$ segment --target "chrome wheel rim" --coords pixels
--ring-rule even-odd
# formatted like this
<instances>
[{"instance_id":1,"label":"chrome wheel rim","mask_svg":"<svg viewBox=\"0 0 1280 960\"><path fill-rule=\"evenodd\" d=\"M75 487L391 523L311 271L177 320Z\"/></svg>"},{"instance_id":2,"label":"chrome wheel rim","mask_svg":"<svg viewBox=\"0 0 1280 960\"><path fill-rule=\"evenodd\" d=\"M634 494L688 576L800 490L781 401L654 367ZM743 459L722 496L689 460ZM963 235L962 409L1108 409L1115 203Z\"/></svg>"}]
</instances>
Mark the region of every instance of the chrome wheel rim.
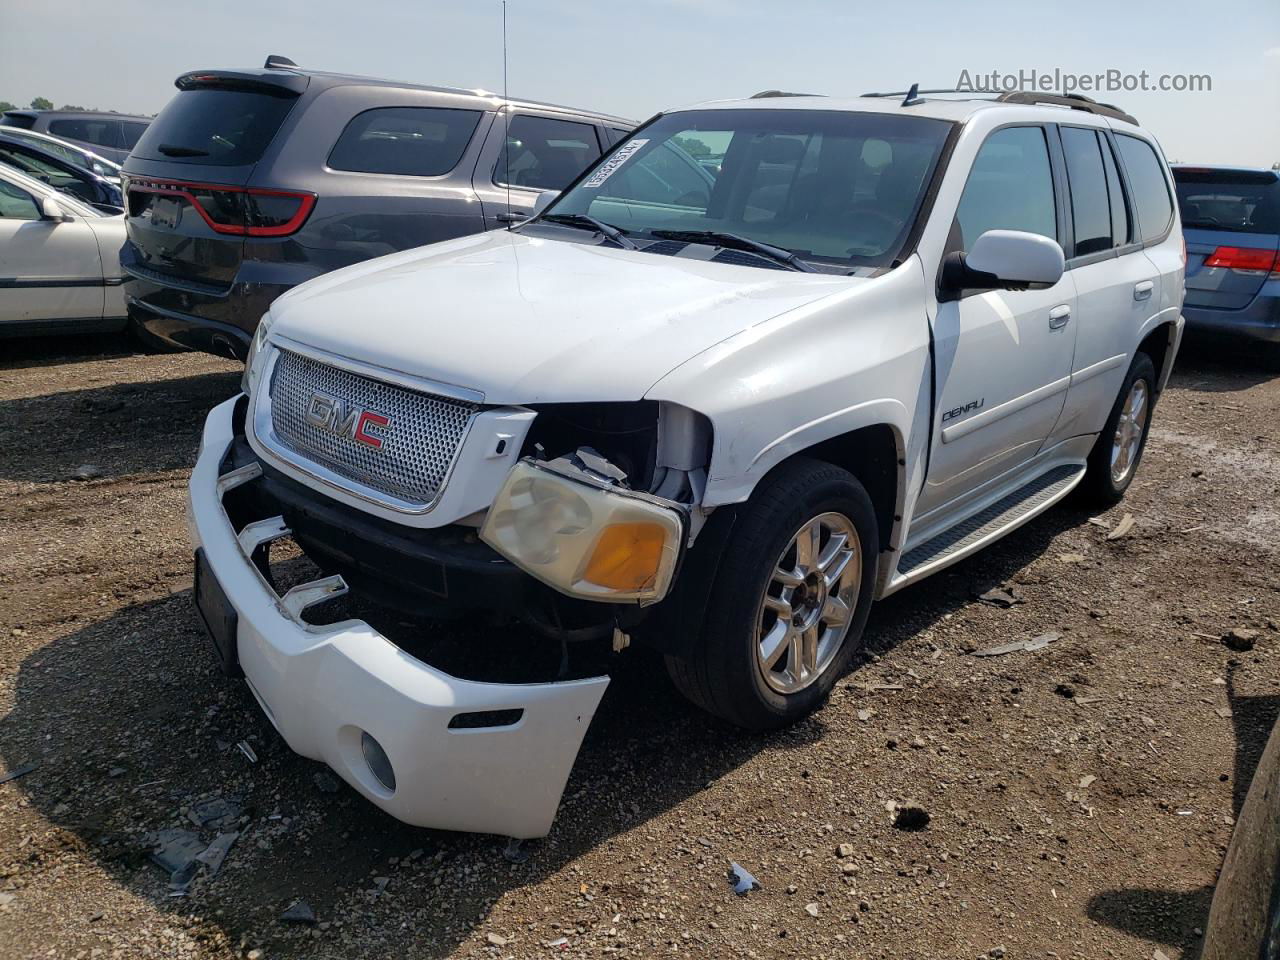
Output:
<instances>
[{"instance_id":1,"label":"chrome wheel rim","mask_svg":"<svg viewBox=\"0 0 1280 960\"><path fill-rule=\"evenodd\" d=\"M1111 475L1114 483L1121 484L1127 479L1135 467L1147 423L1149 408L1149 389L1145 380L1139 379L1134 381L1122 407L1114 436L1111 457Z\"/></svg>"},{"instance_id":2,"label":"chrome wheel rim","mask_svg":"<svg viewBox=\"0 0 1280 960\"><path fill-rule=\"evenodd\" d=\"M827 512L808 521L795 533L776 562L757 617L756 661L769 688L786 696L807 688L820 677L838 653L851 626L861 584L862 558L859 539L851 521L841 513Z\"/></svg>"}]
</instances>

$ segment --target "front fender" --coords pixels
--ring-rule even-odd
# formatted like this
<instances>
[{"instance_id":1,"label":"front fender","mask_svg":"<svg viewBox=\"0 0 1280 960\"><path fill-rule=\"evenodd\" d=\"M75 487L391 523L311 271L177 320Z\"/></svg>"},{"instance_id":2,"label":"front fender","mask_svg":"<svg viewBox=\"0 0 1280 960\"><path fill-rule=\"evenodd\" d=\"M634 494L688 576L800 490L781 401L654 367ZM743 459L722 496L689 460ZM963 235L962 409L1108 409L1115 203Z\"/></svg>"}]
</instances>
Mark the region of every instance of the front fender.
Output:
<instances>
[{"instance_id":1,"label":"front fender","mask_svg":"<svg viewBox=\"0 0 1280 960\"><path fill-rule=\"evenodd\" d=\"M824 441L866 426L887 425L895 432L900 456L907 459L919 415L928 413L929 330L925 310L926 282L920 261L914 256L892 272L873 279L851 279L849 288L765 321L702 352L668 374L646 393L648 398L673 401L706 415L713 425L713 446L703 507L714 507L746 500L761 478L785 459Z\"/></svg>"}]
</instances>

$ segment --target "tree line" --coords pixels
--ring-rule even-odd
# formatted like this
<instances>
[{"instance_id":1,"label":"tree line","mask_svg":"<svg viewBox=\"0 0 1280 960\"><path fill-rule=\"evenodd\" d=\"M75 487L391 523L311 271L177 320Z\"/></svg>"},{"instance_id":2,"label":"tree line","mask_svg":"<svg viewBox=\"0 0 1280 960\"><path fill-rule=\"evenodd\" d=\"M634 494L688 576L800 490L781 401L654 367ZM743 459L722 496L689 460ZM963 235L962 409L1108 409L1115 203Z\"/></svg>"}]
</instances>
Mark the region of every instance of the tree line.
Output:
<instances>
[{"instance_id":1,"label":"tree line","mask_svg":"<svg viewBox=\"0 0 1280 960\"><path fill-rule=\"evenodd\" d=\"M51 110L55 108L54 102L45 97L35 97L30 102L29 109L36 110ZM70 104L65 104L56 109L68 111L97 112L119 112L112 110L101 110L96 107L88 107ZM0 112L17 109L25 109L16 104L0 98Z\"/></svg>"}]
</instances>

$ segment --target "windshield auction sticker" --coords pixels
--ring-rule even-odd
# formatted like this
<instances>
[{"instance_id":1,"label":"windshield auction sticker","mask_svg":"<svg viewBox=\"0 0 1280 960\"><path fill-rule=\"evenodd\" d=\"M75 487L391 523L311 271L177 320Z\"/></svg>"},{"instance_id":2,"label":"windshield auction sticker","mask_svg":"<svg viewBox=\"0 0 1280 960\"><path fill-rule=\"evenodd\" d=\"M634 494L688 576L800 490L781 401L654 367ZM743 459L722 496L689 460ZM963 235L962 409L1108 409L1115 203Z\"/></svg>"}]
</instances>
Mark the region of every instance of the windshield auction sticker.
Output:
<instances>
[{"instance_id":1,"label":"windshield auction sticker","mask_svg":"<svg viewBox=\"0 0 1280 960\"><path fill-rule=\"evenodd\" d=\"M630 140L615 153L595 172L582 185L587 188L596 188L600 186L638 151L650 141L646 138Z\"/></svg>"}]
</instances>

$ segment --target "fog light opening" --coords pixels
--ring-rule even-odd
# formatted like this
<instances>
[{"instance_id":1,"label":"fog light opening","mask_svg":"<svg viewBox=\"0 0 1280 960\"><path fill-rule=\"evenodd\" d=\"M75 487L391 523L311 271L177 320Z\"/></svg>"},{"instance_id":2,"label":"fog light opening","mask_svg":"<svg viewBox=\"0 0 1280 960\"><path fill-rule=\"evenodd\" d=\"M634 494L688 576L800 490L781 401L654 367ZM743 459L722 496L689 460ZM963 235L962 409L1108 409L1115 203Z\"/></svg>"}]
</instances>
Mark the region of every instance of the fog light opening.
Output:
<instances>
[{"instance_id":1,"label":"fog light opening","mask_svg":"<svg viewBox=\"0 0 1280 960\"><path fill-rule=\"evenodd\" d=\"M361 748L364 759L370 771L382 786L393 793L396 788L396 782L394 772L390 761L385 751L376 739L367 732L361 731Z\"/></svg>"}]
</instances>

